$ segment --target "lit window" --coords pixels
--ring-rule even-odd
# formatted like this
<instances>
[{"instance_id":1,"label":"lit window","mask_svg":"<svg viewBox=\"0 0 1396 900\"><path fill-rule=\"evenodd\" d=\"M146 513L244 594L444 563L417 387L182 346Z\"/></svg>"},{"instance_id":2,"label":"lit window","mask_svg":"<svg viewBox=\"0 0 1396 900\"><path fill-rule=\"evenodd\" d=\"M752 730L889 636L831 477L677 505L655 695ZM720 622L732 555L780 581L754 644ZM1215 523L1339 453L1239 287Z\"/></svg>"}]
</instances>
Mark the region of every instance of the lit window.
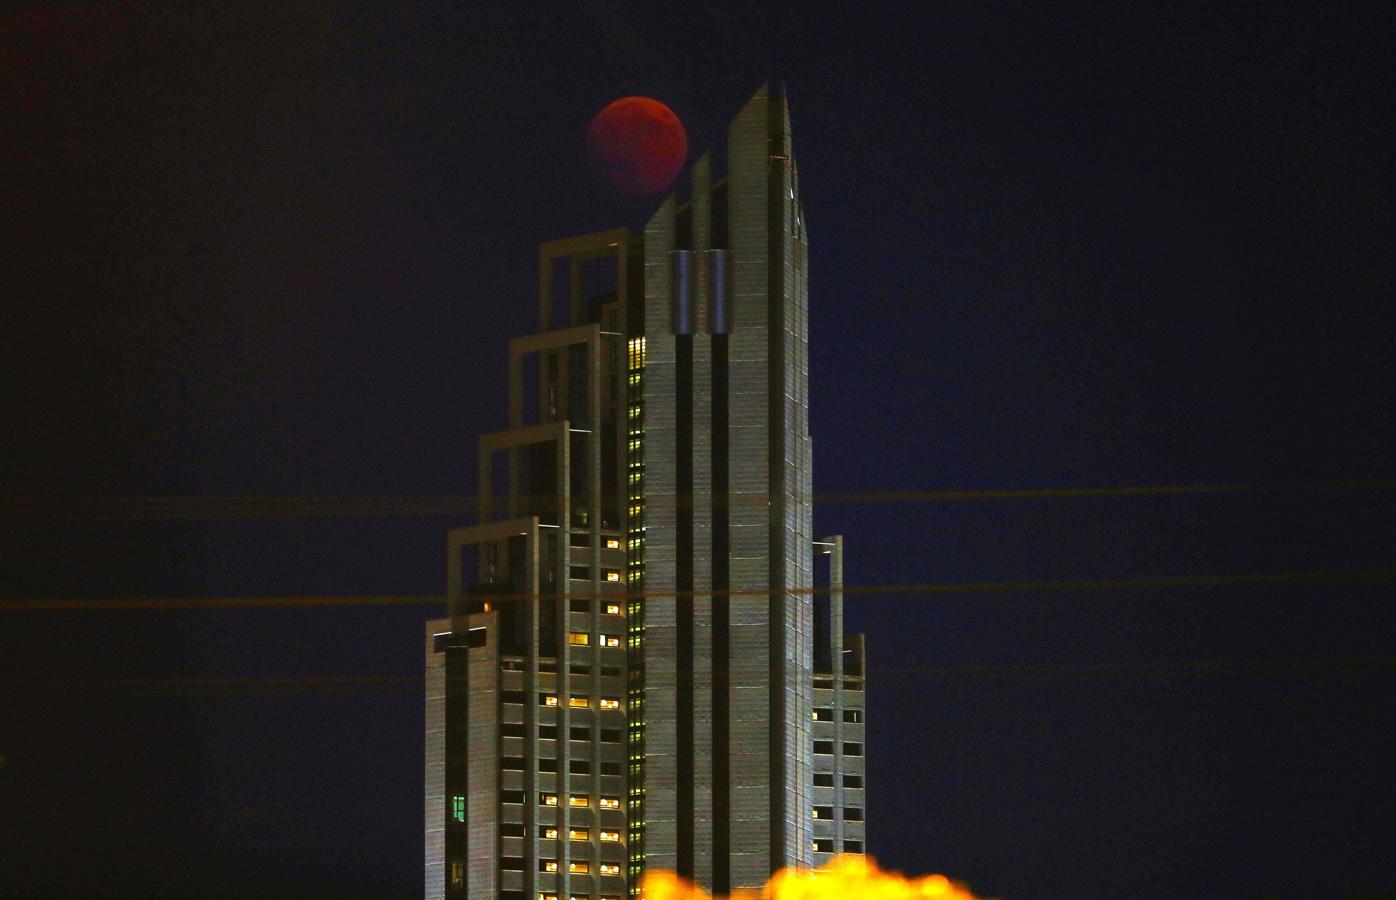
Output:
<instances>
[{"instance_id":1,"label":"lit window","mask_svg":"<svg viewBox=\"0 0 1396 900\"><path fill-rule=\"evenodd\" d=\"M603 809L620 809L620 799L617 797L602 797L600 800L600 807Z\"/></svg>"},{"instance_id":2,"label":"lit window","mask_svg":"<svg viewBox=\"0 0 1396 900\"><path fill-rule=\"evenodd\" d=\"M621 544L619 538L607 538L605 544L607 549L621 549Z\"/></svg>"},{"instance_id":3,"label":"lit window","mask_svg":"<svg viewBox=\"0 0 1396 900\"><path fill-rule=\"evenodd\" d=\"M607 603L605 606L605 614L617 615L621 614L621 606L617 603Z\"/></svg>"},{"instance_id":4,"label":"lit window","mask_svg":"<svg viewBox=\"0 0 1396 900\"><path fill-rule=\"evenodd\" d=\"M602 830L599 835L602 842L620 842L620 835L618 831L612 831Z\"/></svg>"},{"instance_id":5,"label":"lit window","mask_svg":"<svg viewBox=\"0 0 1396 900\"><path fill-rule=\"evenodd\" d=\"M620 871L620 867L618 864L600 863L599 868L600 874L605 875L619 875Z\"/></svg>"},{"instance_id":6,"label":"lit window","mask_svg":"<svg viewBox=\"0 0 1396 900\"><path fill-rule=\"evenodd\" d=\"M540 861L539 869L541 872L554 873L559 872L559 865L557 860L545 859Z\"/></svg>"},{"instance_id":7,"label":"lit window","mask_svg":"<svg viewBox=\"0 0 1396 900\"><path fill-rule=\"evenodd\" d=\"M618 710L620 707L620 701L616 698L602 698L600 701L600 708L604 710Z\"/></svg>"},{"instance_id":8,"label":"lit window","mask_svg":"<svg viewBox=\"0 0 1396 900\"><path fill-rule=\"evenodd\" d=\"M589 797L585 795L571 795L569 798L569 807L589 807Z\"/></svg>"},{"instance_id":9,"label":"lit window","mask_svg":"<svg viewBox=\"0 0 1396 900\"><path fill-rule=\"evenodd\" d=\"M558 806L558 796L555 794L542 794L540 797L540 805L549 806Z\"/></svg>"},{"instance_id":10,"label":"lit window","mask_svg":"<svg viewBox=\"0 0 1396 900\"><path fill-rule=\"evenodd\" d=\"M813 818L817 820L829 820L833 819L833 811L831 806L815 806L813 809Z\"/></svg>"},{"instance_id":11,"label":"lit window","mask_svg":"<svg viewBox=\"0 0 1396 900\"><path fill-rule=\"evenodd\" d=\"M812 717L814 721L833 721L833 710L829 708L815 708L812 712Z\"/></svg>"},{"instance_id":12,"label":"lit window","mask_svg":"<svg viewBox=\"0 0 1396 900\"><path fill-rule=\"evenodd\" d=\"M610 635L602 634L600 641L601 645L605 647L613 648L621 646L621 638L617 635Z\"/></svg>"},{"instance_id":13,"label":"lit window","mask_svg":"<svg viewBox=\"0 0 1396 900\"><path fill-rule=\"evenodd\" d=\"M465 869L463 861L453 860L451 863L450 876L452 888L459 889L464 887L464 877Z\"/></svg>"},{"instance_id":14,"label":"lit window","mask_svg":"<svg viewBox=\"0 0 1396 900\"><path fill-rule=\"evenodd\" d=\"M812 844L812 851L820 853L830 853L834 852L834 841L831 839L815 839Z\"/></svg>"},{"instance_id":15,"label":"lit window","mask_svg":"<svg viewBox=\"0 0 1396 900\"><path fill-rule=\"evenodd\" d=\"M589 707L589 699L586 697L570 696L568 704L570 708L578 709L587 708Z\"/></svg>"},{"instance_id":16,"label":"lit window","mask_svg":"<svg viewBox=\"0 0 1396 900\"><path fill-rule=\"evenodd\" d=\"M569 829L569 840L589 840L589 828L585 827L573 827Z\"/></svg>"},{"instance_id":17,"label":"lit window","mask_svg":"<svg viewBox=\"0 0 1396 900\"><path fill-rule=\"evenodd\" d=\"M621 573L617 570L605 570L605 580L608 582L616 583L621 581Z\"/></svg>"},{"instance_id":18,"label":"lit window","mask_svg":"<svg viewBox=\"0 0 1396 900\"><path fill-rule=\"evenodd\" d=\"M465 799L463 795L456 795L451 798L452 817L458 822L465 822Z\"/></svg>"},{"instance_id":19,"label":"lit window","mask_svg":"<svg viewBox=\"0 0 1396 900\"><path fill-rule=\"evenodd\" d=\"M590 870L589 863L585 861L574 861L569 863L568 870L570 874L588 874Z\"/></svg>"},{"instance_id":20,"label":"lit window","mask_svg":"<svg viewBox=\"0 0 1396 900\"><path fill-rule=\"evenodd\" d=\"M552 707L558 706L558 697L554 694L540 694L539 699L541 705Z\"/></svg>"},{"instance_id":21,"label":"lit window","mask_svg":"<svg viewBox=\"0 0 1396 900\"><path fill-rule=\"evenodd\" d=\"M539 900L558 900L558 895L554 894L544 893L539 893Z\"/></svg>"},{"instance_id":22,"label":"lit window","mask_svg":"<svg viewBox=\"0 0 1396 900\"><path fill-rule=\"evenodd\" d=\"M540 838L547 839L554 839L558 838L559 832L556 826L544 826L539 829Z\"/></svg>"},{"instance_id":23,"label":"lit window","mask_svg":"<svg viewBox=\"0 0 1396 900\"><path fill-rule=\"evenodd\" d=\"M568 641L569 645L578 646L588 646L590 643L590 634L583 632L569 632L568 637Z\"/></svg>"}]
</instances>

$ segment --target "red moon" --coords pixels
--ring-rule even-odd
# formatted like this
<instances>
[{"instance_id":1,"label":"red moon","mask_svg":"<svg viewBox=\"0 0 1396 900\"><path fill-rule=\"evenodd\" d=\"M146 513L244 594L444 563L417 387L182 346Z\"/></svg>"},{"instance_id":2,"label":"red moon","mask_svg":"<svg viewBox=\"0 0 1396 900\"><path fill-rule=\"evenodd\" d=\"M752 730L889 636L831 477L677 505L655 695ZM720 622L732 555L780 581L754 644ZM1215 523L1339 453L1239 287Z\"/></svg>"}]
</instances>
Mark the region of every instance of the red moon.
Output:
<instances>
[{"instance_id":1,"label":"red moon","mask_svg":"<svg viewBox=\"0 0 1396 900\"><path fill-rule=\"evenodd\" d=\"M668 106L652 98L633 96L614 101L597 114L588 128L587 143L591 163L603 180L616 192L629 197L640 197L655 194L669 187L683 166L687 155L687 135L681 121Z\"/></svg>"}]
</instances>

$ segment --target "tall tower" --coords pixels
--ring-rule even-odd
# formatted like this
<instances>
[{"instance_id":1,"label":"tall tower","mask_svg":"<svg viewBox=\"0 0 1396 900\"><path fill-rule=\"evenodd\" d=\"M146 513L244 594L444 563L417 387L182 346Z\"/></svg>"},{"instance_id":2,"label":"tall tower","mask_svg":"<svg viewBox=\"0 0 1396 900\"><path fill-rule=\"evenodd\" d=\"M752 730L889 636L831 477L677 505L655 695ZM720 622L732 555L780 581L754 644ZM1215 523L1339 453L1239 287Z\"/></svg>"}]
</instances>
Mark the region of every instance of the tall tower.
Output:
<instances>
[{"instance_id":1,"label":"tall tower","mask_svg":"<svg viewBox=\"0 0 1396 900\"><path fill-rule=\"evenodd\" d=\"M542 900L636 896L645 869L673 870L717 893L761 885L779 868L817 866L837 852L863 852L863 657L861 636L842 636L842 538L813 538L808 408L807 249L785 97L762 87L729 126L726 176L715 180L708 153L691 166L689 198L667 197L639 236L622 229L544 243L540 253L540 333L510 342L509 430L480 438L479 525L451 530L448 541L448 618L429 623L427 639L426 896ZM827 585L815 586L816 558L829 560Z\"/></svg>"}]
</instances>

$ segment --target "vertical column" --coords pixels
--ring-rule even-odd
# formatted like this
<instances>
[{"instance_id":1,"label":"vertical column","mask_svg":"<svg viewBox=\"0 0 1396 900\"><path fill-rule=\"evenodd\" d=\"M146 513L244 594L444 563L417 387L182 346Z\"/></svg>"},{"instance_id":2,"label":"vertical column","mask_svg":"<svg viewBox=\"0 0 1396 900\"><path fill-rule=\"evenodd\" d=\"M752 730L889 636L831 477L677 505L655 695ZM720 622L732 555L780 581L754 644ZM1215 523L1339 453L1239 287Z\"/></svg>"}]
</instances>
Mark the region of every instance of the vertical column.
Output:
<instances>
[{"instance_id":1,"label":"vertical column","mask_svg":"<svg viewBox=\"0 0 1396 900\"><path fill-rule=\"evenodd\" d=\"M692 340L691 450L692 470L692 676L691 689L692 733L689 751L692 757L693 880L711 888L713 876L713 771L711 754L713 710L712 703L712 621L713 599L712 560L712 414L713 408L712 345L709 333L708 269L705 258L711 231L711 155L705 154L692 166L691 234L695 333Z\"/></svg>"},{"instance_id":2,"label":"vertical column","mask_svg":"<svg viewBox=\"0 0 1396 900\"><path fill-rule=\"evenodd\" d=\"M676 347L670 319L675 202L671 195L646 225L644 274L647 359L643 384L645 432L644 449L645 505L644 645L645 791L644 795L646 868L677 869L677 686L676 547L677 507L676 438Z\"/></svg>"},{"instance_id":3,"label":"vertical column","mask_svg":"<svg viewBox=\"0 0 1396 900\"><path fill-rule=\"evenodd\" d=\"M730 538L729 669L730 848L730 889L762 888L775 866L771 850L772 835L783 830L773 818L772 778L776 765L770 739L780 725L772 722L771 669L772 636L769 604L771 507L769 302L767 90L763 86L741 111L728 130L729 251L732 272L729 350L729 534Z\"/></svg>"},{"instance_id":4,"label":"vertical column","mask_svg":"<svg viewBox=\"0 0 1396 900\"><path fill-rule=\"evenodd\" d=\"M445 863L445 824L448 813L445 786L446 755L445 751L446 683L445 653L435 651L435 633L450 631L450 618L429 621L426 628L425 649L425 875L425 897L429 900L440 900L444 897L447 873Z\"/></svg>"}]
</instances>

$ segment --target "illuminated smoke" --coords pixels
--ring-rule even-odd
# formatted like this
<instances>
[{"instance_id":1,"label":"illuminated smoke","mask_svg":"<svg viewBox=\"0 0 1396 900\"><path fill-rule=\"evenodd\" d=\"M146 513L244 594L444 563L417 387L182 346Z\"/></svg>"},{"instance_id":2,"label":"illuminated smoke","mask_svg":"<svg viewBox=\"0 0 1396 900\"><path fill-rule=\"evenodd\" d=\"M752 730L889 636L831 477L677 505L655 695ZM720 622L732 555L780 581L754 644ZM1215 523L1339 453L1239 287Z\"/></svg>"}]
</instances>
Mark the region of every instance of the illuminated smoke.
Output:
<instances>
[{"instance_id":1,"label":"illuminated smoke","mask_svg":"<svg viewBox=\"0 0 1396 900\"><path fill-rule=\"evenodd\" d=\"M879 869L870 857L855 855L841 855L821 869L802 871L787 869L777 873L762 890L740 890L731 895L730 900L977 900L966 887L938 874L912 878ZM641 894L645 900L712 900L707 893L672 873L660 871L648 873L643 877Z\"/></svg>"}]
</instances>

